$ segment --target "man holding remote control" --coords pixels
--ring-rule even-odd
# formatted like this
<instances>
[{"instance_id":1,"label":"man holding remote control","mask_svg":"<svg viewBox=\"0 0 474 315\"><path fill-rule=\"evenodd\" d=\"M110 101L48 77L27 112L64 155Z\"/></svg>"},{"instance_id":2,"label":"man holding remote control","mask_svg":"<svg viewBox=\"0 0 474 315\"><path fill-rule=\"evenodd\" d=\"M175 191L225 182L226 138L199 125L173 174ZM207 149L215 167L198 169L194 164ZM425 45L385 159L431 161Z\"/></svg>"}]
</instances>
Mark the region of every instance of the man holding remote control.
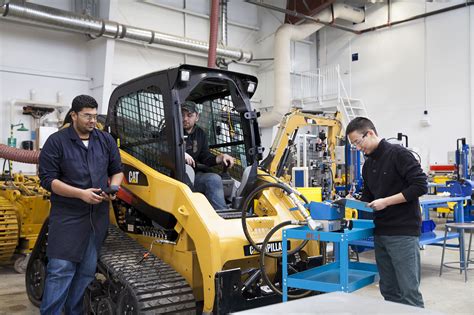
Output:
<instances>
[{"instance_id":1,"label":"man holding remote control","mask_svg":"<svg viewBox=\"0 0 474 315\"><path fill-rule=\"evenodd\" d=\"M42 314L83 314L83 295L88 285L95 277L98 253L106 235L109 222L109 201L113 200L123 177L121 160L117 146L111 135L96 129L98 103L89 95L78 95L72 102L72 107L66 116L65 123L70 122L70 126L62 129L49 137L41 152L39 160L39 175L42 186L51 192L51 210L49 220L47 255L49 259L45 287L40 310Z\"/></svg>"}]
</instances>

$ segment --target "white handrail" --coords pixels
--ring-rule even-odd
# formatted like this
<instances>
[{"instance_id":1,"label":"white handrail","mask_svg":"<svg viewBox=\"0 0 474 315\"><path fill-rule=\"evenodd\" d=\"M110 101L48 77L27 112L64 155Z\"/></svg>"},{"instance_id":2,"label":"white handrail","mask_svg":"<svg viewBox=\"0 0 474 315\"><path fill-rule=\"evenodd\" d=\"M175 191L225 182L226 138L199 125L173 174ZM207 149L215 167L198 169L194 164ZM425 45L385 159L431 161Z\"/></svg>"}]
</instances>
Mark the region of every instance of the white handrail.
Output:
<instances>
[{"instance_id":1,"label":"white handrail","mask_svg":"<svg viewBox=\"0 0 474 315\"><path fill-rule=\"evenodd\" d=\"M308 71L291 74L292 78L292 104L297 104L303 108L320 109L326 107L337 107L344 115L345 124L355 117L361 115L366 116L365 104L360 99L352 99L347 92L340 71L340 65L328 66L330 67L319 68L314 71Z\"/></svg>"}]
</instances>

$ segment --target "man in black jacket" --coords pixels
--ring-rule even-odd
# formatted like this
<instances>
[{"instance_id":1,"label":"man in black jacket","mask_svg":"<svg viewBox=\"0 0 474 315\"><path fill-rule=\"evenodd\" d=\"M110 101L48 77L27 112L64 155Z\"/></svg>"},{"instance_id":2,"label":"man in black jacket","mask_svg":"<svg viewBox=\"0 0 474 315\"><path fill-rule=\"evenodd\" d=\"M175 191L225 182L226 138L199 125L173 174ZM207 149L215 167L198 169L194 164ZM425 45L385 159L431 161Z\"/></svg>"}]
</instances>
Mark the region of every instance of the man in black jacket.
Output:
<instances>
[{"instance_id":1,"label":"man in black jacket","mask_svg":"<svg viewBox=\"0 0 474 315\"><path fill-rule=\"evenodd\" d=\"M208 144L208 138L204 130L195 124L199 121L199 115L196 103L190 101L186 101L181 105L183 126L186 139L186 148L185 159L187 164L195 168L198 163L211 167L218 164L222 164L230 168L234 165L235 161L231 156L224 154L215 155L210 152ZM220 176L214 173L197 172L195 177L194 186L194 190L203 193L212 205L214 209L219 210L228 208L225 201L222 181Z\"/></svg>"},{"instance_id":2,"label":"man in black jacket","mask_svg":"<svg viewBox=\"0 0 474 315\"><path fill-rule=\"evenodd\" d=\"M369 206L374 210L374 222L375 226L374 235L375 257L380 276L380 292L386 300L420 307L424 307L423 298L419 290L421 269L420 264L419 239L422 219L418 197L427 192L427 177L423 172L419 163L409 151L400 145L391 144L379 137L373 123L368 118L358 117L350 122L346 130L346 134L353 145L363 152L366 157L362 172L364 184L361 200L369 202Z\"/></svg>"}]
</instances>

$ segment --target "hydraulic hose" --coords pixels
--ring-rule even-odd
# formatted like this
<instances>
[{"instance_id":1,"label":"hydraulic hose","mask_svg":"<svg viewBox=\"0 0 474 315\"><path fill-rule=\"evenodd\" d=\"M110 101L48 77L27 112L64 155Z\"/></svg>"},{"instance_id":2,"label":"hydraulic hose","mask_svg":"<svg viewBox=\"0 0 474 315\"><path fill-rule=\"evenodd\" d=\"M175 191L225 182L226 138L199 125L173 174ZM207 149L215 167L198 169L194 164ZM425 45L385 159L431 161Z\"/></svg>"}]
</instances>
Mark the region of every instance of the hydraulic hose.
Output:
<instances>
[{"instance_id":1,"label":"hydraulic hose","mask_svg":"<svg viewBox=\"0 0 474 315\"><path fill-rule=\"evenodd\" d=\"M272 290L282 296L282 291L276 287L268 277L265 268L265 256L269 256L270 253L266 253L266 247L274 233L275 233L280 229L286 226L291 225L304 225L305 222L293 220L288 220L281 223L272 228L265 238L262 244L262 249L260 252L260 268L263 281L264 280L265 284L269 286ZM288 294L288 298L301 298L309 295L313 292L311 290L298 294ZM286 254L290 255L296 252L295 250ZM308 243L306 240L304 244ZM274 256L270 256L274 258Z\"/></svg>"},{"instance_id":2,"label":"hydraulic hose","mask_svg":"<svg viewBox=\"0 0 474 315\"><path fill-rule=\"evenodd\" d=\"M310 217L300 200L296 196L296 194L300 198L306 203L308 203L307 199L303 195L298 192L293 191L290 187L281 183L267 183L256 188L248 195L243 204L242 211L241 219L242 223L242 227L246 238L256 251L260 253L262 252L256 243L252 238L248 230L247 221L246 223L247 215L247 210L257 194L266 189L271 188L277 188L281 189L287 193L292 200L298 207L300 211L305 218L306 221L308 216L311 221L313 221ZM291 255L299 251L309 242L305 240L298 246L293 250L287 253ZM269 253L265 252L265 256L276 258L280 257L281 255L277 253Z\"/></svg>"}]
</instances>

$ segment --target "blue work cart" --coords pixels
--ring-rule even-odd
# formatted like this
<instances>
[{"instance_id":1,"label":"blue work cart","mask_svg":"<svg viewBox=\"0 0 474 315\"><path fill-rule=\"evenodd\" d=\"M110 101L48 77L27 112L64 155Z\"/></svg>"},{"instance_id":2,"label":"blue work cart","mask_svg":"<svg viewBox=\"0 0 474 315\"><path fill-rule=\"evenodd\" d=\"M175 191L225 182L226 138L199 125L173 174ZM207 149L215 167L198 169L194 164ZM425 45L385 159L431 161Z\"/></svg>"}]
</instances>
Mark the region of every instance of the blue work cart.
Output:
<instances>
[{"instance_id":1,"label":"blue work cart","mask_svg":"<svg viewBox=\"0 0 474 315\"><path fill-rule=\"evenodd\" d=\"M353 220L354 225L352 230L345 229L343 232L331 232L313 231L306 226L282 230L282 281L283 301L288 301L288 287L325 292L332 292L336 291L351 292L370 284L374 282L377 274L377 268L375 264L358 262L350 262L349 257L349 243L354 240L367 238L373 235L373 222L370 220ZM313 240L332 242L334 245L335 261L331 263L293 274L288 276L287 243L288 239Z\"/></svg>"}]
</instances>

